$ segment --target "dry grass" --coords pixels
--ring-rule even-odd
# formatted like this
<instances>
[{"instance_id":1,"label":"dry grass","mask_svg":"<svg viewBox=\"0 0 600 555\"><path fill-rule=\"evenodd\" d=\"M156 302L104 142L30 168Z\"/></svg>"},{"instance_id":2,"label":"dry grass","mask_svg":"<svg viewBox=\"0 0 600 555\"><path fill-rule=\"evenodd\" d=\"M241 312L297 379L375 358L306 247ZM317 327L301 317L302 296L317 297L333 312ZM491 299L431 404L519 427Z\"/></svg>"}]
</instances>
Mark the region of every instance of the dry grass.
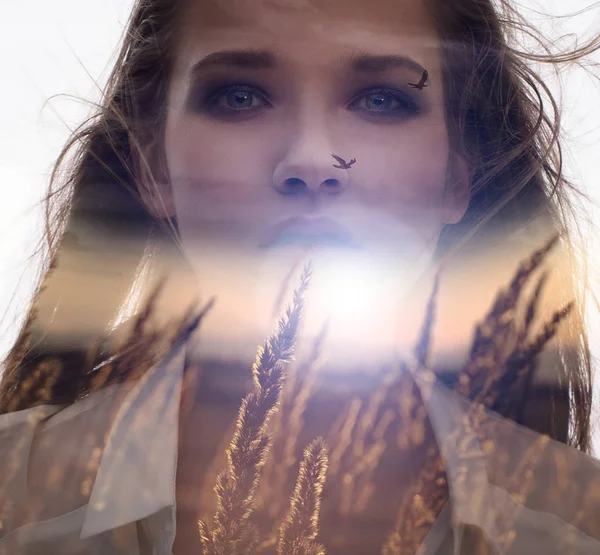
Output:
<instances>
[{"instance_id":1,"label":"dry grass","mask_svg":"<svg viewBox=\"0 0 600 555\"><path fill-rule=\"evenodd\" d=\"M331 458L328 476L336 486L338 511L343 516L363 511L372 492L372 477L387 446L383 437L394 416L389 410L382 410L385 400L396 394L398 413L404 423L400 428L397 444L404 450L422 446L426 439L428 423L426 402L436 381L435 375L427 369L439 281L438 275L427 307L420 338L415 348L414 360L391 370L365 403L359 397L350 400L345 411L333 426L330 434ZM530 381L535 365L535 358L554 335L560 323L569 313L571 304L558 311L533 339L529 338L546 275L542 275L526 307L523 322L519 324L516 317L524 286L556 242L554 238L521 264L507 289L499 292L489 312L476 329L470 356L459 381L458 390L474 401L469 415L475 427L460 430L465 460L471 456L470 438L479 440L478 417L483 406L492 409L499 396L497 385L508 375L515 382ZM398 513L396 526L381 548L384 555L416 553L422 548L425 537L448 498L448 485L441 453L433 443L426 448L426 458L416 482L407 493ZM325 546L305 542L316 537L318 510L308 511L303 522L314 522L309 528L314 532L307 537L295 529L308 527L290 523L299 491L311 491L306 466L310 455L306 452L299 473L290 514L280 527L277 553L325 553ZM549 439L542 435L516 471L510 484L510 493L522 502L526 501L531 472ZM277 431L285 437L298 435L297 419L292 427L282 418ZM502 523L502 539L506 548L514 539L511 519ZM420 383L407 379L407 364L420 374ZM262 542L260 551L267 551L275 544L272 538ZM296 530L291 539L283 540L281 533L288 537L290 528ZM304 410L306 399L298 399L297 403ZM322 485L315 479L314 488L320 492ZM281 467L288 471L291 465L284 463ZM487 448L493 448L493 444L483 442Z\"/></svg>"},{"instance_id":2,"label":"dry grass","mask_svg":"<svg viewBox=\"0 0 600 555\"><path fill-rule=\"evenodd\" d=\"M304 425L304 415L309 400L317 388L318 379L317 374L322 358L322 351L327 332L325 325L313 343L312 348L306 360L291 367L282 393L282 400L279 410L273 415L271 428L272 442L271 455L266 465L260 489L258 502L261 508L267 512L271 518L276 518L281 512L285 504L286 499L280 493L286 489L288 478L294 466L297 462L298 437Z\"/></svg>"},{"instance_id":3,"label":"dry grass","mask_svg":"<svg viewBox=\"0 0 600 555\"><path fill-rule=\"evenodd\" d=\"M290 501L290 508L286 518L279 528L279 540L277 546L277 555L304 555L325 553L324 547L315 542L319 527L319 515L322 493L325 482L328 459L326 445L322 439L317 439L306 448L301 464L294 492Z\"/></svg>"},{"instance_id":4,"label":"dry grass","mask_svg":"<svg viewBox=\"0 0 600 555\"><path fill-rule=\"evenodd\" d=\"M200 520L198 524L202 551L206 555L250 553L259 543L258 531L250 519L254 509L254 498L262 470L269 452L270 440L267 430L269 419L278 406L285 377L285 367L292 359L306 291L310 282L311 267L304 269L299 288L295 291L293 305L287 309L285 316L279 319L277 331L266 340L264 346L259 348L253 370L254 389L243 399L239 412L236 429L227 452L227 468L218 476L215 488L218 504L212 525Z\"/></svg>"},{"instance_id":5,"label":"dry grass","mask_svg":"<svg viewBox=\"0 0 600 555\"><path fill-rule=\"evenodd\" d=\"M135 399L125 399L133 383L149 380L158 367L158 363L187 341L209 311L214 301L210 301L199 311L193 306L177 321L161 329L150 328L149 319L163 282L157 285L144 309L137 317L130 334L111 350L99 348L100 342L90 347L86 357L87 367L82 368L75 401L81 400L96 391L117 383L124 384L112 394L109 421L113 424L106 429L106 422L91 424L82 437L77 438L79 453L90 453L90 458L85 467L80 484L76 487L64 487L71 478L69 468L63 465L50 467L41 492L33 492L27 508L18 513L11 509L15 504L12 482L22 468L24 456L29 449L26 433L11 454L0 484L1 513L6 516L0 524L0 529L5 529L19 518L26 518L33 522L49 505L54 503L54 496L61 496L67 505L78 506L88 501L98 468L101 454L107 443L111 430L117 430L122 424L116 415L126 402L133 403ZM38 361L30 375L17 384L3 412L15 412L45 404L55 403L55 388L64 369L58 356L49 356ZM47 418L44 412L31 412L27 425L34 429ZM146 425L144 415L137 414L134 425L138 431ZM156 396L166 403L167 399L165 392L155 391ZM24 353L30 346L23 342Z\"/></svg>"},{"instance_id":6,"label":"dry grass","mask_svg":"<svg viewBox=\"0 0 600 555\"><path fill-rule=\"evenodd\" d=\"M431 342L439 283L437 274L412 360L400 361L387 371L367 399L351 398L326 436L330 450L322 439L312 441L304 450L298 467L300 437L309 400L316 391L316 367L326 333L320 335L308 360L296 368L284 396L285 377L293 357L306 294L312 274L309 266L303 272L292 303L278 321L275 331L258 350L252 370L253 388L241 401L234 432L226 451L225 468L215 477L216 509L212 519L198 520L199 552L208 555L239 555L262 552L280 555L326 555L327 537L319 538L319 521L324 512L334 512L344 518L365 517L375 492L375 477L386 452L393 448L405 453L420 449L424 456L423 463L399 506L394 525L377 549L384 555L411 555L422 551L425 538L450 495L443 457L433 437L426 406L437 380L430 368ZM572 309L572 303L560 309L537 332L533 331L548 274L541 273L529 298L524 300L524 289L556 243L555 237L521 263L507 288L498 293L488 313L476 326L469 357L455 389L472 402L461 429L455 431L464 462L471 460L474 444L482 445L487 456L497 448L481 423L487 409L498 410L516 420L532 387L538 357ZM90 348L80 398L112 384L148 379L160 359L190 337L212 306L212 301L197 314L192 310L165 331L148 325L161 289L159 284L134 324L130 335L108 357L99 344ZM45 403L53 398L53 388L61 369L57 359L43 359L26 379L9 384L12 395L5 407L5 413ZM525 504L531 489L535 468L545 453L549 438L542 435L511 473L507 490L519 504ZM91 454L88 478L81 485L81 495L89 494L104 438L88 437ZM498 523L504 550L515 541L514 528L516 513ZM18 470L20 451L16 449L0 484L10 484L10 475ZM28 351L28 337L21 337L16 360L22 360ZM271 523L267 534L257 522L257 511ZM11 496L3 496L3 514L11 513ZM600 505L589 493L585 507ZM577 523L591 528L584 514ZM325 487L334 492L323 502ZM116 409L124 401L122 396L115 401ZM286 483L295 482L291 495ZM466 470L460 479L469 480ZM470 502L477 503L476 491Z\"/></svg>"},{"instance_id":7,"label":"dry grass","mask_svg":"<svg viewBox=\"0 0 600 555\"><path fill-rule=\"evenodd\" d=\"M385 435L394 418L393 410L383 408L390 395L392 382L395 377L395 372L387 370L381 383L369 396L364 403L358 398L352 399L343 415L346 416L339 432L333 427L330 440L336 444L332 452L332 463L329 477L335 494L332 500L338 506L337 510L341 516L358 515L364 513L374 491L373 484L373 475L387 446Z\"/></svg>"}]
</instances>

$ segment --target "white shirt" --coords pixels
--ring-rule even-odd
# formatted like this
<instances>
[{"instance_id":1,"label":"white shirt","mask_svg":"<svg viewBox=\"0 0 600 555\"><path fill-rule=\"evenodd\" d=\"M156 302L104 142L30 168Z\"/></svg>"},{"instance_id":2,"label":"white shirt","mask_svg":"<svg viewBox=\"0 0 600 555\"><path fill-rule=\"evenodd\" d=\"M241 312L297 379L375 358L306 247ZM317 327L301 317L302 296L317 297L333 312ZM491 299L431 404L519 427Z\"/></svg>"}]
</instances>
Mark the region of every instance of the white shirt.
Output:
<instances>
[{"instance_id":1,"label":"white shirt","mask_svg":"<svg viewBox=\"0 0 600 555\"><path fill-rule=\"evenodd\" d=\"M136 384L111 385L70 406L40 406L0 417L0 469L0 490L3 526L0 541L0 555L45 555L52 552L67 555L171 555L175 536L175 483L178 447L178 429L185 351L184 346L176 348ZM462 523L479 526L502 554L502 519L514 517L516 536L509 553L556 555L569 552L592 555L600 553L600 525L597 535L589 535L568 523L574 519L584 501L562 496L562 501L536 509L524 508L510 496L512 483L497 470L498 451L491 455L479 442L472 442L471 458L463 459L458 445L466 433L452 434L453 429L461 429L470 404L464 399L441 385L435 385L428 403L428 410L446 466L451 498L426 538L424 555L464 554L461 542ZM66 505L62 495L48 496L39 517L26 524L18 522L19 507L26 504L32 487L58 464L69 474L61 479L72 487L77 486L77 463L90 460L85 445L86 434L103 426L110 414L110 406L116 395L124 395L100 459L96 477L88 499L72 506ZM586 511L600 522L600 463L595 459L551 440L545 448L542 463L535 468L537 482L551 486L553 466L558 458L566 465L570 489L583 484L579 491L590 491L597 486L598 495L587 500ZM499 449L518 455L526 452L540 436L487 411L484 428L493 434ZM473 495L475 485L480 495Z\"/></svg>"},{"instance_id":2,"label":"white shirt","mask_svg":"<svg viewBox=\"0 0 600 555\"><path fill-rule=\"evenodd\" d=\"M28 498L27 484L37 478L26 475L33 460L35 475L47 473L52 465L44 465L44 459L57 463L56 453L63 457L63 468L76 468L79 448L90 430L101 428L110 414L111 402L118 393L124 396L106 444L88 502L80 506L53 508L53 499L45 499L45 518L14 528L14 512L5 516L4 535L0 540L0 554L10 555L23 553L29 555L60 553L64 555L97 555L111 553L127 555L171 555L175 533L175 482L177 459L177 434L185 348L179 347L135 384L109 386L66 408L58 406L40 406L0 417L0 467L5 469L12 453L19 450L21 465L8 484L0 482L4 507L9 494L17 506ZM89 455L81 454L82 467L89 461ZM69 442L61 441L66 432ZM52 456L46 454L43 450L52 450Z\"/></svg>"}]
</instances>

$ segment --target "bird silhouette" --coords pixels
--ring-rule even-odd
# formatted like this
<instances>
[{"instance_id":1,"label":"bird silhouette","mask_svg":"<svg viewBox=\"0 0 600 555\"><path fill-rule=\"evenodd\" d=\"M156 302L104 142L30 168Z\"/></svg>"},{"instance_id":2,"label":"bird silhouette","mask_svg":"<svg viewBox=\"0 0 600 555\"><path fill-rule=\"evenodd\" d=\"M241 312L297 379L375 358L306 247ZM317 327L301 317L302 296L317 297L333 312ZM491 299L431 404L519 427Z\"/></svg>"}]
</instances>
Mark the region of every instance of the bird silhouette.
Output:
<instances>
[{"instance_id":1,"label":"bird silhouette","mask_svg":"<svg viewBox=\"0 0 600 555\"><path fill-rule=\"evenodd\" d=\"M344 169L348 169L356 162L356 158L352 158L349 162L347 162L342 158L341 157L334 154L331 154L334 159L340 164L338 165L333 164L335 168Z\"/></svg>"},{"instance_id":2,"label":"bird silhouette","mask_svg":"<svg viewBox=\"0 0 600 555\"><path fill-rule=\"evenodd\" d=\"M407 83L411 86L416 89L421 90L425 87L428 86L426 83L428 79L428 71L423 69L423 73L421 78L419 82L415 84L416 83Z\"/></svg>"}]
</instances>

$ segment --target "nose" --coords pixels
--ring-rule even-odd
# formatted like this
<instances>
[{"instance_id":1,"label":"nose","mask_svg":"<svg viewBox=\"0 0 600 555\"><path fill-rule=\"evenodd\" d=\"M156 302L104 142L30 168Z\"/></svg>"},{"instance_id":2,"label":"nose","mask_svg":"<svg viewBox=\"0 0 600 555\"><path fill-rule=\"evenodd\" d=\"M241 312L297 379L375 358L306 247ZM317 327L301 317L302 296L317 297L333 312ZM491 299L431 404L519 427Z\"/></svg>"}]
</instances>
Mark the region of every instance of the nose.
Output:
<instances>
[{"instance_id":1,"label":"nose","mask_svg":"<svg viewBox=\"0 0 600 555\"><path fill-rule=\"evenodd\" d=\"M333 167L338 163L332 156L332 148L327 141L316 141L308 139L288 150L287 155L278 165L274 174L273 183L275 190L284 195L303 195L313 197L324 195L338 195L347 189L349 177L347 169Z\"/></svg>"}]
</instances>

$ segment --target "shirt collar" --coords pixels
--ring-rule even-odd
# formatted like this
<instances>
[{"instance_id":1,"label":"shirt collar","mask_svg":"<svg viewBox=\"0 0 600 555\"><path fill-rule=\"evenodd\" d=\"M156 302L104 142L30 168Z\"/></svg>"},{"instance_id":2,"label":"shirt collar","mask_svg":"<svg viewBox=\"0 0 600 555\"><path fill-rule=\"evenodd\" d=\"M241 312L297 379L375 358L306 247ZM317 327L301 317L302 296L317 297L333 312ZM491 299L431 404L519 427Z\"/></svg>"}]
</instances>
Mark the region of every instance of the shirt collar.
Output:
<instances>
[{"instance_id":1,"label":"shirt collar","mask_svg":"<svg viewBox=\"0 0 600 555\"><path fill-rule=\"evenodd\" d=\"M185 357L185 345L179 345L127 391L111 428L87 508L81 534L82 539L149 517L168 507L175 508L175 483L177 463L179 415ZM480 526L493 542L500 534L495 524L497 516L512 516L518 508L508 493L508 485L490 479L498 462L470 433L472 423L465 427L471 402L440 384L435 384L427 397L427 408L444 461L448 476L452 503L452 518L448 506L444 510L445 517L436 522L436 546L450 527L450 522ZM541 436L485 410L484 417L501 441L500 447L516 456L528 454L530 446ZM590 483L600 475L600 463L567 446L551 441L546 456L550 461L558 450L578 469L580 475L590 477ZM548 510L568 520L569 509L562 506ZM459 452L465 439L469 439L470 455L466 458ZM555 515L552 528L562 530L568 525ZM428 385L418 373L414 377L424 385ZM481 493L476 500L472 494L475 488ZM468 481L461 480L467 469ZM493 510L481 511L482 505ZM540 520L540 513L535 512L535 519Z\"/></svg>"},{"instance_id":2,"label":"shirt collar","mask_svg":"<svg viewBox=\"0 0 600 555\"><path fill-rule=\"evenodd\" d=\"M143 519L165 508L175 506L175 484L178 448L178 426L185 357L185 343L175 348L126 392L108 436L86 512L81 534L82 539Z\"/></svg>"},{"instance_id":3,"label":"shirt collar","mask_svg":"<svg viewBox=\"0 0 600 555\"><path fill-rule=\"evenodd\" d=\"M556 475L558 460L562 466L561 472L570 480L569 489L579 484L597 484L600 476L600 462L575 449L515 423L490 410L477 407L467 398L439 383L433 383L417 371L413 374L419 384L429 390L426 399L427 410L442 457L447 476L451 502L451 523L455 533L455 552L463 552L457 548L461 541L461 525L473 525L481 529L500 552L504 552L505 535L511 528L516 535L515 553L541 552L546 553L600 553L600 536L592 538L569 523L578 522L583 506L588 524L594 522L600 506L600 497L589 496L587 508L580 496L566 495L546 495L549 487L558 487ZM531 509L517 499L522 496L531 500ZM538 548L542 538L546 538L543 550ZM506 470L507 461L511 461L511 473ZM525 469L531 469L531 476Z\"/></svg>"}]
</instances>

